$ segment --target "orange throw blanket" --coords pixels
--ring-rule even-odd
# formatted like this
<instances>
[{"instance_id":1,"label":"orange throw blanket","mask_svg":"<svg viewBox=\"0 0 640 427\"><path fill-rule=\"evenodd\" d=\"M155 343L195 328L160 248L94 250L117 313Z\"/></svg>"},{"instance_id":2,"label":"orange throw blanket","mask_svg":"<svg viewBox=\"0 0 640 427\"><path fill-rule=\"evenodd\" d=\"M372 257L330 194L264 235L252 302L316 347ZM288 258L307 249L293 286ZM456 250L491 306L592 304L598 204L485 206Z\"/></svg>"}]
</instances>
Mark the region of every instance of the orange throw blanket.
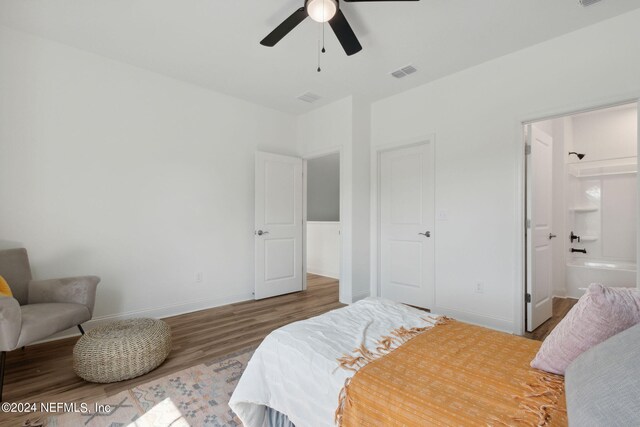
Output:
<instances>
[{"instance_id":1,"label":"orange throw blanket","mask_svg":"<svg viewBox=\"0 0 640 427\"><path fill-rule=\"evenodd\" d=\"M447 321L418 334L395 350L366 364L346 384L336 413L338 424L345 427L358 426L521 426L567 426L563 377L536 370L528 366L542 343L531 340L451 320Z\"/></svg>"}]
</instances>

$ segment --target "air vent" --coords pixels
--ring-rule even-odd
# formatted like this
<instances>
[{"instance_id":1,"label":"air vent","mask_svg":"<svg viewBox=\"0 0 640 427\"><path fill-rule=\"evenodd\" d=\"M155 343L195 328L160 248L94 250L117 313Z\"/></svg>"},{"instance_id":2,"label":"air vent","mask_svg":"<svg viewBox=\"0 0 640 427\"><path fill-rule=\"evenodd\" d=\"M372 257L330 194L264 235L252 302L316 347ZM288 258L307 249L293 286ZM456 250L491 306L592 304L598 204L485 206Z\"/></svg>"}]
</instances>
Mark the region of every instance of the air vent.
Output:
<instances>
[{"instance_id":1,"label":"air vent","mask_svg":"<svg viewBox=\"0 0 640 427\"><path fill-rule=\"evenodd\" d=\"M322 98L318 95L311 92L307 92L297 97L297 99L301 100L301 101L309 103L313 103Z\"/></svg>"},{"instance_id":2,"label":"air vent","mask_svg":"<svg viewBox=\"0 0 640 427\"><path fill-rule=\"evenodd\" d=\"M580 0L580 4L585 7L587 7L599 2L603 0Z\"/></svg>"},{"instance_id":3,"label":"air vent","mask_svg":"<svg viewBox=\"0 0 640 427\"><path fill-rule=\"evenodd\" d=\"M408 75L415 73L417 70L414 66L410 65L403 67L390 73L393 77L398 78L402 78L407 76Z\"/></svg>"}]
</instances>

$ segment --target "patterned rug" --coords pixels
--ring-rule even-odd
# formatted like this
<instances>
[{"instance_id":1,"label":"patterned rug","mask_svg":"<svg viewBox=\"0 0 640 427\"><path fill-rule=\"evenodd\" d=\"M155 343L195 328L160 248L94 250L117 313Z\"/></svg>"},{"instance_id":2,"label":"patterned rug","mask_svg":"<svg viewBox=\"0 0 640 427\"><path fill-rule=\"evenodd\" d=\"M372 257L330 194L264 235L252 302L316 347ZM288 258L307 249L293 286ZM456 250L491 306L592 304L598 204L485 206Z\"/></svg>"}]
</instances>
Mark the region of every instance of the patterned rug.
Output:
<instances>
[{"instance_id":1,"label":"patterned rug","mask_svg":"<svg viewBox=\"0 0 640 427\"><path fill-rule=\"evenodd\" d=\"M88 413L71 413L48 417L45 427L76 427L80 426L95 427L112 427L129 426L133 427L168 426L174 427L193 426L215 427L228 426L241 426L242 424L229 407L228 402L247 364L255 349L251 347L221 359L186 369L104 399L96 403L104 409L108 404L110 409L94 411L91 403Z\"/></svg>"}]
</instances>

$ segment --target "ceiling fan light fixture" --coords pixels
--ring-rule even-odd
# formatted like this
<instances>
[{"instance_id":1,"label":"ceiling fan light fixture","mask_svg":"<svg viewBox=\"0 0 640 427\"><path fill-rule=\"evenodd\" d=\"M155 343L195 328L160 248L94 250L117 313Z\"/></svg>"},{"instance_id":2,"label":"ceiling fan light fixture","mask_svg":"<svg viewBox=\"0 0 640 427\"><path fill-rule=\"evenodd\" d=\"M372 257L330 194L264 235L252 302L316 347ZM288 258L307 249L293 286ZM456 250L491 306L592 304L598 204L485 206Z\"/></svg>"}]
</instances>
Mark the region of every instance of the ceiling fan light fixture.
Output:
<instances>
[{"instance_id":1,"label":"ceiling fan light fixture","mask_svg":"<svg viewBox=\"0 0 640 427\"><path fill-rule=\"evenodd\" d=\"M335 15L338 9L338 5L336 0L308 0L306 6L307 12L310 18L317 22L323 23L328 21L332 19Z\"/></svg>"}]
</instances>

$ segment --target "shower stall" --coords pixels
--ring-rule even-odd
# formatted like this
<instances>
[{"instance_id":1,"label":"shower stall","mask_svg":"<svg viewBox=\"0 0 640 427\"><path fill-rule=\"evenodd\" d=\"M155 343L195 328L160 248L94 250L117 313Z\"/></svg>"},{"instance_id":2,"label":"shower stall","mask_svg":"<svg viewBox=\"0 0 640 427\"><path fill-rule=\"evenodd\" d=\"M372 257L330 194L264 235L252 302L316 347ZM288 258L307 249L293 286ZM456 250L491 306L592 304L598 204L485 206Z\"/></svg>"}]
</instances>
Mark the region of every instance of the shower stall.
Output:
<instances>
[{"instance_id":1,"label":"shower stall","mask_svg":"<svg viewBox=\"0 0 640 427\"><path fill-rule=\"evenodd\" d=\"M617 154L630 154L624 157L586 160L567 163L567 209L566 228L569 232L566 259L565 287L567 296L579 297L590 283L600 283L610 286L632 287L636 286L637 216L637 157L631 153L615 153Z\"/></svg>"}]
</instances>

